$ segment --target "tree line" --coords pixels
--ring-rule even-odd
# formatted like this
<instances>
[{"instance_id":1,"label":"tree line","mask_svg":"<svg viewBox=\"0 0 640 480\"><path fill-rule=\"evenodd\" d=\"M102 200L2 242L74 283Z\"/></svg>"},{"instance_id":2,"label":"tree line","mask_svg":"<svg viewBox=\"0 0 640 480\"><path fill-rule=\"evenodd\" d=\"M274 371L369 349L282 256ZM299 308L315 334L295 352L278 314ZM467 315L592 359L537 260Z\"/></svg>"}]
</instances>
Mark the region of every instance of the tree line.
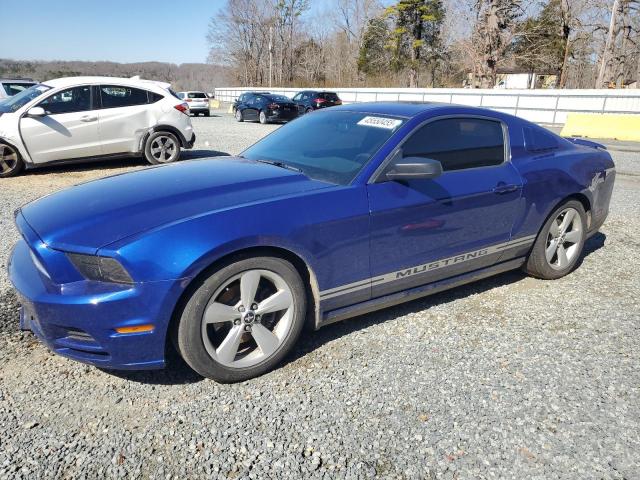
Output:
<instances>
[{"instance_id":1,"label":"tree line","mask_svg":"<svg viewBox=\"0 0 640 480\"><path fill-rule=\"evenodd\" d=\"M227 86L232 79L229 70L223 66L193 63L188 63L177 65L172 63L156 62L125 63L109 62L63 61L27 61L4 59L0 59L0 77L30 77L38 81L44 81L55 78L74 76L101 76L130 77L138 75L142 78L149 79L171 83L173 88L177 91L186 90L200 90L211 93L215 87Z\"/></svg>"},{"instance_id":2,"label":"tree line","mask_svg":"<svg viewBox=\"0 0 640 480\"><path fill-rule=\"evenodd\" d=\"M207 37L210 47L209 62L226 66L232 79L244 86L299 86L312 85L327 86L494 87L501 72L541 73L555 76L558 88L586 88L621 87L640 77L640 0L477 0L227 0L219 13L211 18Z\"/></svg>"}]
</instances>

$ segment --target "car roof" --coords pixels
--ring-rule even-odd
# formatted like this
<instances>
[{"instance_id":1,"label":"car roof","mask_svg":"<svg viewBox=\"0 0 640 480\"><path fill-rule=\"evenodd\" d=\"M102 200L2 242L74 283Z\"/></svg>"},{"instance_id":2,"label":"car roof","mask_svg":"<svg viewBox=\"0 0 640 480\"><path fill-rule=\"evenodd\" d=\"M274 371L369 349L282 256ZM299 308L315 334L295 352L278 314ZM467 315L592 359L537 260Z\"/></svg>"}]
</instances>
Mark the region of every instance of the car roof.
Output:
<instances>
[{"instance_id":1,"label":"car roof","mask_svg":"<svg viewBox=\"0 0 640 480\"><path fill-rule=\"evenodd\" d=\"M339 106L331 107L331 110L338 110L383 115L389 115L409 118L424 113L429 112L435 115L442 114L449 114L464 113L469 114L471 110L477 114L486 114L498 118L505 116L499 112L492 110L469 106L435 102L401 102L372 102L352 103Z\"/></svg>"},{"instance_id":2,"label":"car roof","mask_svg":"<svg viewBox=\"0 0 640 480\"><path fill-rule=\"evenodd\" d=\"M149 86L157 86L165 89L169 87L171 84L136 78L109 77L105 76L77 76L73 77L66 77L49 80L42 82L44 84L53 88L66 87L71 87L76 85L89 84L99 84L103 83L112 84L119 84L133 86L135 85L141 88L149 88Z\"/></svg>"}]
</instances>

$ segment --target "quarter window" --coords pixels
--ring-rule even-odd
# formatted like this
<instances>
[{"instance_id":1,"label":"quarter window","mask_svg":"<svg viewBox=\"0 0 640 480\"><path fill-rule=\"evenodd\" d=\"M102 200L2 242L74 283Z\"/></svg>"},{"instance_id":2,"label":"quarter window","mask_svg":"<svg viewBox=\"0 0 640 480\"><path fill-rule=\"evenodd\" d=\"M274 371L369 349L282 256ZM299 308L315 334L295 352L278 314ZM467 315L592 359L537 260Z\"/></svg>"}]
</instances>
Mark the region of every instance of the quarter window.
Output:
<instances>
[{"instance_id":1,"label":"quarter window","mask_svg":"<svg viewBox=\"0 0 640 480\"><path fill-rule=\"evenodd\" d=\"M441 162L444 171L448 171L498 165L504 162L505 158L504 136L501 123L497 121L473 118L452 118L439 120L426 124L413 134L402 146L403 157L419 157L435 159Z\"/></svg>"},{"instance_id":2,"label":"quarter window","mask_svg":"<svg viewBox=\"0 0 640 480\"><path fill-rule=\"evenodd\" d=\"M87 111L91 110L91 86L81 86L72 88L58 92L42 101L38 106L42 107L48 114L60 114Z\"/></svg>"},{"instance_id":3,"label":"quarter window","mask_svg":"<svg viewBox=\"0 0 640 480\"><path fill-rule=\"evenodd\" d=\"M147 104L148 102L147 91L145 90L124 86L118 86L104 85L100 87L100 91L102 103L102 108L114 108L141 105Z\"/></svg>"}]
</instances>

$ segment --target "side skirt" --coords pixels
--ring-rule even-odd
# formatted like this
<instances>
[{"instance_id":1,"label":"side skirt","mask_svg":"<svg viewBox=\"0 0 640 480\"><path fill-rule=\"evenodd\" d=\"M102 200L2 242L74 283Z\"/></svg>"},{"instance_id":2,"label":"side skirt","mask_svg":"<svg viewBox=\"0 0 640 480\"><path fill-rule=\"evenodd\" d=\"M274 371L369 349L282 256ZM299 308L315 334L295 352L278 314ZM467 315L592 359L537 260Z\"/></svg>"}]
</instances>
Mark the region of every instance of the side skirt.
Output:
<instances>
[{"instance_id":1,"label":"side skirt","mask_svg":"<svg viewBox=\"0 0 640 480\"><path fill-rule=\"evenodd\" d=\"M317 329L327 325L357 316L365 314L437 293L508 271L517 269L525 263L526 257L521 257L482 269L470 272L418 287L363 302L323 313L319 323Z\"/></svg>"},{"instance_id":2,"label":"side skirt","mask_svg":"<svg viewBox=\"0 0 640 480\"><path fill-rule=\"evenodd\" d=\"M26 170L35 169L42 167L62 165L68 165L78 163L86 163L108 161L118 159L133 158L138 157L142 154L139 152L127 152L123 153L109 154L84 157L78 157L70 159L55 160L41 163L25 163Z\"/></svg>"}]
</instances>

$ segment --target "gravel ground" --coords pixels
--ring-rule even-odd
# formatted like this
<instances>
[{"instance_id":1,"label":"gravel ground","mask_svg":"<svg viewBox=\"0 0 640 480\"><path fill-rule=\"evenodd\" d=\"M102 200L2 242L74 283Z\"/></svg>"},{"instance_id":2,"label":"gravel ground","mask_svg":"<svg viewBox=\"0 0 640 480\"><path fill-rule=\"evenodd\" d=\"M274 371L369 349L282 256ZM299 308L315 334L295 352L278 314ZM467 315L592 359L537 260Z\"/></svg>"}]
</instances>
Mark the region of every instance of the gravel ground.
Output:
<instances>
[{"instance_id":1,"label":"gravel ground","mask_svg":"<svg viewBox=\"0 0 640 480\"><path fill-rule=\"evenodd\" d=\"M110 374L51 354L28 333L17 332L18 308L5 275L8 252L18 236L12 224L12 210L29 200L81 181L145 167L141 161L131 161L49 169L0 182L0 433L0 478L87 478L124 476L134 478L369 478L640 478L640 264L635 255L640 251L640 175L619 175L615 188L611 214L601 233L589 240L582 265L571 275L553 282L539 281L515 272L331 326L304 337L286 365L258 379L235 385L222 385L200 379L176 359L167 371ZM209 149L235 154L274 127L255 124L236 125L228 115L193 120L199 139L192 157L204 156ZM640 162L639 153L613 152L634 173Z\"/></svg>"}]
</instances>

